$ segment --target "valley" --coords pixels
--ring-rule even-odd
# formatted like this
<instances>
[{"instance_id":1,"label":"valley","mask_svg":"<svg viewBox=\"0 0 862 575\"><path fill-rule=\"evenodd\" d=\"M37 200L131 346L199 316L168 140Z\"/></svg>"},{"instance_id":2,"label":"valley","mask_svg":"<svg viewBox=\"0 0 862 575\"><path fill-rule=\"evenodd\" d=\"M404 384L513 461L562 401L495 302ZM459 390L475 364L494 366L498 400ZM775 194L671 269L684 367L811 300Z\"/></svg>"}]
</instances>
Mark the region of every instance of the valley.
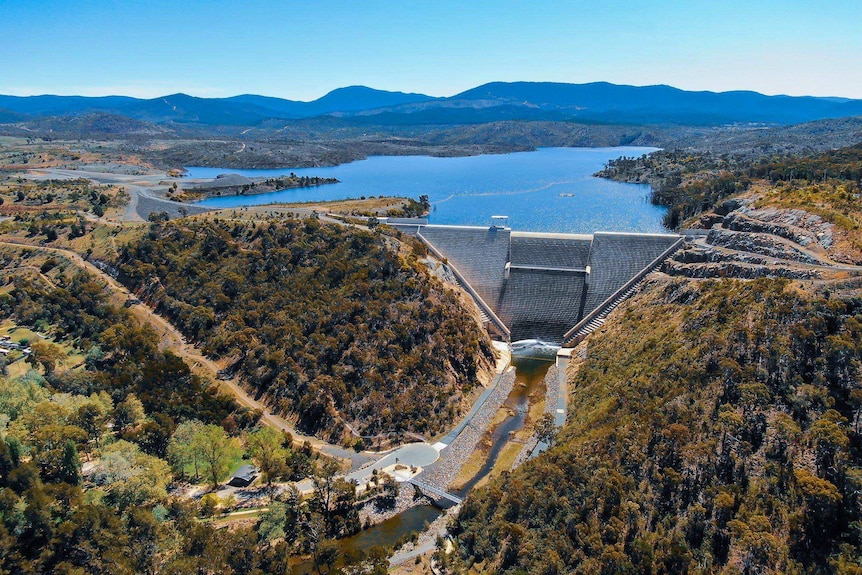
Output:
<instances>
[{"instance_id":1,"label":"valley","mask_svg":"<svg viewBox=\"0 0 862 575\"><path fill-rule=\"evenodd\" d=\"M111 565L108 572L182 572L188 562L206 562L211 573L253 566L263 572L410 572L414 567L454 573L595 572L836 572L858 562L858 317L862 257L859 152L855 137L854 119L771 126L597 126L581 141L578 124L545 118L437 128L398 125L387 130L420 138L374 149L368 162L322 167L359 159L320 142L344 141L346 151L368 115L356 110L343 117L290 120L298 125L327 127L307 156L280 155L294 144L255 140L267 127L227 135L209 151L213 127L194 127L201 139L141 136L93 140L5 137L0 148L0 309L8 342L0 385L3 566L38 565L58 572L81 562L65 553L64 529L76 529L76 545ZM483 298L499 297L512 328L516 274L573 274L595 287L595 314L552 364L509 359L508 342L491 341ZM603 266L563 263L564 244L598 254L614 234L593 234L599 225L630 232L680 231L655 249L673 248L620 295L617 283L601 289ZM475 270L497 264L496 243L466 256L443 224L471 224L489 235L488 218L501 210L528 223L529 233L514 232L494 274L507 272L496 293ZM185 166L282 166L295 157L295 172L222 175L206 172L179 177ZM539 146L622 142L674 148L551 148L523 154L483 155ZM523 306L538 316L518 319L518 337L535 336L550 310ZM232 486L245 464L258 469L250 487ZM400 103L403 113L426 113L437 100ZM426 142L457 142L443 160ZM100 516L102 531L86 530ZM403 180L380 178L388 169Z\"/></svg>"}]
</instances>

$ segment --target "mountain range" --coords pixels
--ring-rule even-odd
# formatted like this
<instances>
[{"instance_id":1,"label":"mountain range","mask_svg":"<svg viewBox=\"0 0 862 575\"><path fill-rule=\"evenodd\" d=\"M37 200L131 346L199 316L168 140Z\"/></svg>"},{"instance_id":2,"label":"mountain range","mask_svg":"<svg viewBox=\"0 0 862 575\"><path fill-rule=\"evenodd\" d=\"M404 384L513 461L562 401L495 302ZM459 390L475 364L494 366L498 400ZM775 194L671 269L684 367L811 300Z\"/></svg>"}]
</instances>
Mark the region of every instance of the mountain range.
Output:
<instances>
[{"instance_id":1,"label":"mountain range","mask_svg":"<svg viewBox=\"0 0 862 575\"><path fill-rule=\"evenodd\" d=\"M305 102L250 94L224 98L201 98L180 93L151 99L141 99L123 96L92 97L47 95L22 97L0 95L0 124L34 121L41 117L71 116L104 113L155 124L183 124L207 126L257 126L269 120L297 120L327 116L344 125L435 125L474 124L506 120L570 121L584 123L655 125L660 124L699 126L751 123L786 125L809 121L862 115L862 101L847 98L770 96L750 91L715 92L683 90L663 85L637 87L607 83L570 84L542 82L495 82L480 86L450 97L438 98L420 94L377 90L362 86L339 88L316 100Z\"/></svg>"}]
</instances>

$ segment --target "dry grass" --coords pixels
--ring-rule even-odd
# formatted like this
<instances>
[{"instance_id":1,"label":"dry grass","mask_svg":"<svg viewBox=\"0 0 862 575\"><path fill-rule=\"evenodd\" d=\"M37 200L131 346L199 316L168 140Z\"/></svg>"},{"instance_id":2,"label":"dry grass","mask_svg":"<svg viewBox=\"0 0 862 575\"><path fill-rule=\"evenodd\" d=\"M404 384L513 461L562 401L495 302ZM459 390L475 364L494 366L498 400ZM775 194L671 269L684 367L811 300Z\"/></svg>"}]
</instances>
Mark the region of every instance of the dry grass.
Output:
<instances>
[{"instance_id":1,"label":"dry grass","mask_svg":"<svg viewBox=\"0 0 862 575\"><path fill-rule=\"evenodd\" d=\"M66 340L56 341L51 338L44 338L25 326L16 325L11 319L7 318L0 321L0 335L9 335L15 343L24 338L29 342L44 340L53 343L62 349L65 356L58 364L57 371L74 370L82 367L85 358L73 346L71 341ZM25 361L24 357L19 354L11 355L10 359L21 357L7 366L7 375L12 378L21 377L34 367Z\"/></svg>"},{"instance_id":2,"label":"dry grass","mask_svg":"<svg viewBox=\"0 0 862 575\"><path fill-rule=\"evenodd\" d=\"M813 183L801 182L785 183L774 186L761 185L753 188L750 195L757 195L756 208L771 207L785 209L800 209L819 216L835 226L834 245L827 250L831 256L843 255L855 261L862 261L862 198L853 184L848 182Z\"/></svg>"},{"instance_id":3,"label":"dry grass","mask_svg":"<svg viewBox=\"0 0 862 575\"><path fill-rule=\"evenodd\" d=\"M210 219L216 218L225 219L233 219L245 221L254 221L291 214L300 216L309 215L313 212L346 215L372 215L383 216L391 209L403 209L406 204L405 198L391 197L381 197L366 199L337 200L326 202L304 202L228 208L203 214L195 217Z\"/></svg>"},{"instance_id":4,"label":"dry grass","mask_svg":"<svg viewBox=\"0 0 862 575\"><path fill-rule=\"evenodd\" d=\"M97 225L88 233L81 237L70 240L63 238L57 241L54 245L70 249L82 255L90 252L92 257L104 260L113 261L117 259L121 247L138 239L144 234L149 224L144 223L128 223L121 226L105 225Z\"/></svg>"}]
</instances>

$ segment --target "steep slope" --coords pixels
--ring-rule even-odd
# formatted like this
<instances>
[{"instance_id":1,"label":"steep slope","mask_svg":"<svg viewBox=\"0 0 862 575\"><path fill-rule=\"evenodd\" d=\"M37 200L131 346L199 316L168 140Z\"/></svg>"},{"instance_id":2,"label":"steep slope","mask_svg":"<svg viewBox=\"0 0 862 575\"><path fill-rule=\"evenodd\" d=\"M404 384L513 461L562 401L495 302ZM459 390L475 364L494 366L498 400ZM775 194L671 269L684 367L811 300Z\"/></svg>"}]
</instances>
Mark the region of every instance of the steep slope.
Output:
<instances>
[{"instance_id":1,"label":"steep slope","mask_svg":"<svg viewBox=\"0 0 862 575\"><path fill-rule=\"evenodd\" d=\"M408 431L434 435L459 414L462 396L476 384L478 374L489 365L491 354L489 339L454 294L433 277L417 259L416 247L381 235L306 219L263 225L217 221L182 221L153 227L143 240L125 248L120 262L123 279L167 314L187 337L202 343L208 355L226 359L230 369L279 413L296 417L301 429L340 439L347 422L364 435Z\"/></svg>"},{"instance_id":2,"label":"steep slope","mask_svg":"<svg viewBox=\"0 0 862 575\"><path fill-rule=\"evenodd\" d=\"M480 572L585 573L852 573L862 558L862 538L857 527L862 516L862 457L859 431L862 397L859 375L862 356L862 302L856 289L815 295L783 280L696 282L689 280L660 280L623 308L589 344L587 359L570 377L572 411L555 448L467 499L455 525L461 569L472 563Z\"/></svg>"}]
</instances>

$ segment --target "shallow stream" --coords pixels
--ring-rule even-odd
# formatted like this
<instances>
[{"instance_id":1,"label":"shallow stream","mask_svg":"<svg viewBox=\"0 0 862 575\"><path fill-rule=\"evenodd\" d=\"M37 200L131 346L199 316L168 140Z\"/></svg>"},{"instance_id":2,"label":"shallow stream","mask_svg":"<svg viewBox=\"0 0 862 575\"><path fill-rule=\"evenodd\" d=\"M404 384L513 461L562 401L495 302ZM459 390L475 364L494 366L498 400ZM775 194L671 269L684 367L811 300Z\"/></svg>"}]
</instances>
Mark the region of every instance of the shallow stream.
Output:
<instances>
[{"instance_id":1,"label":"shallow stream","mask_svg":"<svg viewBox=\"0 0 862 575\"><path fill-rule=\"evenodd\" d=\"M508 444L512 434L523 428L528 413L530 395L540 389L546 373L554 363L546 360L517 359L512 362L516 369L516 383L503 405L513 413L504 419L491 434L492 444L487 452L477 451L473 457L486 457L486 461L474 477L461 489L453 493L463 497L492 470L503 448ZM428 504L408 509L398 515L351 536L337 541L342 555L361 549L366 551L374 546L391 546L399 539L414 532L420 531L440 515L441 510ZM313 562L309 560L293 567L293 575L307 575L313 572Z\"/></svg>"},{"instance_id":2,"label":"shallow stream","mask_svg":"<svg viewBox=\"0 0 862 575\"><path fill-rule=\"evenodd\" d=\"M529 409L529 397L541 387L548 369L553 365L553 361L533 359L514 359L513 364L516 369L516 380L512 390L504 403L504 407L508 408L511 414L499 424L491 434L492 443L487 453L487 459L476 475L467 482L456 494L463 497L491 471L504 447L509 443L512 435L524 427ZM473 457L483 455L478 451Z\"/></svg>"}]
</instances>

